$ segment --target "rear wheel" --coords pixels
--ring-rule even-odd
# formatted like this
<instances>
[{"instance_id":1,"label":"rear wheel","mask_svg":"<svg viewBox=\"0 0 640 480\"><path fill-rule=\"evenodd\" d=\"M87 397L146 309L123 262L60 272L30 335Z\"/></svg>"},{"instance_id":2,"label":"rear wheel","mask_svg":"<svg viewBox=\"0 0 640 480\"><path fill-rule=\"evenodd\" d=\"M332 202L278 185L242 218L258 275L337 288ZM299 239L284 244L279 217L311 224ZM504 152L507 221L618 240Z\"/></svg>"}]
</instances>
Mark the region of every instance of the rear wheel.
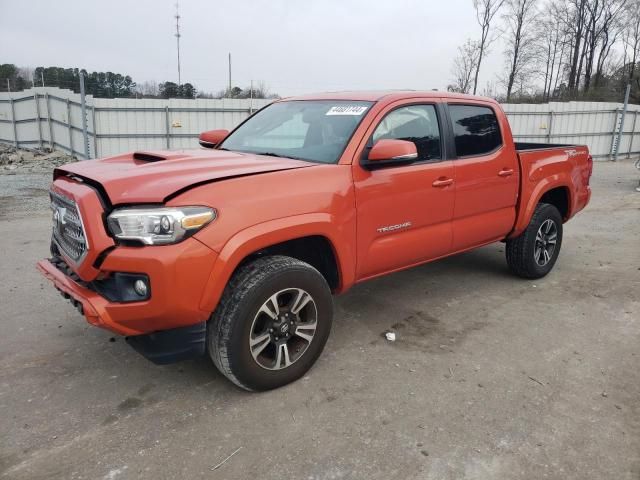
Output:
<instances>
[{"instance_id":1,"label":"rear wheel","mask_svg":"<svg viewBox=\"0 0 640 480\"><path fill-rule=\"evenodd\" d=\"M258 259L239 268L229 283L218 306L209 323L207 337L208 351L214 363L221 372L237 385L248 390L266 390L279 387L298 379L308 371L322 352L331 328L333 310L331 292L324 277L312 266L296 259L283 256L271 256Z\"/></svg>"},{"instance_id":2,"label":"rear wheel","mask_svg":"<svg viewBox=\"0 0 640 480\"><path fill-rule=\"evenodd\" d=\"M513 273L521 277L531 279L541 278L549 273L555 264L558 257L562 241L562 218L557 208L551 204L540 203L536 208L528 226L522 234L516 238L507 240L506 255L508 266Z\"/></svg>"}]
</instances>

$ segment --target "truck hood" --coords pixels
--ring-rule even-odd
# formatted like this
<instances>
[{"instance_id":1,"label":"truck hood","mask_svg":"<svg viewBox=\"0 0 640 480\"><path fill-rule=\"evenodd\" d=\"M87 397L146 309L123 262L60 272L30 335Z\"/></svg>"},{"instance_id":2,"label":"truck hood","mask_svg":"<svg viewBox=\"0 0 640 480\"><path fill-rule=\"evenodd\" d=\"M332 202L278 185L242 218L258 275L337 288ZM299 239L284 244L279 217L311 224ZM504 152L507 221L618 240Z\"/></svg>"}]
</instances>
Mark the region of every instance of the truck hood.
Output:
<instances>
[{"instance_id":1,"label":"truck hood","mask_svg":"<svg viewBox=\"0 0 640 480\"><path fill-rule=\"evenodd\" d=\"M64 175L75 175L87 181L100 184L112 205L138 203L161 203L174 194L196 186L228 178L266 173L314 166L315 164L303 161L235 152L214 150L188 150L184 151L149 151L132 153L96 160L82 161L61 166L54 171L54 178Z\"/></svg>"}]
</instances>

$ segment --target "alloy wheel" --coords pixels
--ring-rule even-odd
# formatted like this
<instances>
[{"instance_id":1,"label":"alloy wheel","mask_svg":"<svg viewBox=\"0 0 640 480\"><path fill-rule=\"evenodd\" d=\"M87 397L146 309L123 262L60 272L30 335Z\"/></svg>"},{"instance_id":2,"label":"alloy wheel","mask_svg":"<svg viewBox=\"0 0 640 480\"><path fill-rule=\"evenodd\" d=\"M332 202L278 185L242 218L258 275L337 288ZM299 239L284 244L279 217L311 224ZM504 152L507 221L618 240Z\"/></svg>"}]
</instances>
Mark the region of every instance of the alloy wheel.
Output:
<instances>
[{"instance_id":1,"label":"alloy wheel","mask_svg":"<svg viewBox=\"0 0 640 480\"><path fill-rule=\"evenodd\" d=\"M303 289L295 288L290 288L279 291L268 298L259 309L253 320L250 332L249 345L250 351L254 360L260 367L270 370L280 370L288 367L300 359L313 340L316 331L318 314L316 305L311 295Z\"/></svg>"},{"instance_id":2,"label":"alloy wheel","mask_svg":"<svg viewBox=\"0 0 640 480\"><path fill-rule=\"evenodd\" d=\"M558 231L556 224L552 219L547 219L542 223L537 232L535 240L534 255L534 259L539 266L544 266L548 264L553 256L556 247Z\"/></svg>"}]
</instances>

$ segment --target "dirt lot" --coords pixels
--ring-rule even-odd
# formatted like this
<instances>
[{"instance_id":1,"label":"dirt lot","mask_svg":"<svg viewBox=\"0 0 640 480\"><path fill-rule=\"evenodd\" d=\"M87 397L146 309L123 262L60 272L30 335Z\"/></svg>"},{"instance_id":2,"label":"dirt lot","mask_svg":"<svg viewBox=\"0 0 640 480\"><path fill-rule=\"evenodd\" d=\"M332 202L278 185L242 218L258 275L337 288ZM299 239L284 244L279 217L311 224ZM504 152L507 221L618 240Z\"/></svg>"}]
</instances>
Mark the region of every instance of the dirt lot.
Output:
<instances>
[{"instance_id":1,"label":"dirt lot","mask_svg":"<svg viewBox=\"0 0 640 480\"><path fill-rule=\"evenodd\" d=\"M596 163L592 205L567 225L562 253L553 273L539 282L523 281L508 275L500 244L360 285L336 300L335 328L320 361L302 381L273 392L251 395L232 386L204 359L163 367L152 365L129 348L122 339L90 326L35 271L34 262L48 253L49 214L46 207L46 179L39 175L0 175L0 234L2 251L0 293L0 478L25 479L81 478L358 479L639 479L640 467L640 193L633 192L638 176L630 163ZM381 334L393 326L399 339L391 344Z\"/></svg>"}]
</instances>

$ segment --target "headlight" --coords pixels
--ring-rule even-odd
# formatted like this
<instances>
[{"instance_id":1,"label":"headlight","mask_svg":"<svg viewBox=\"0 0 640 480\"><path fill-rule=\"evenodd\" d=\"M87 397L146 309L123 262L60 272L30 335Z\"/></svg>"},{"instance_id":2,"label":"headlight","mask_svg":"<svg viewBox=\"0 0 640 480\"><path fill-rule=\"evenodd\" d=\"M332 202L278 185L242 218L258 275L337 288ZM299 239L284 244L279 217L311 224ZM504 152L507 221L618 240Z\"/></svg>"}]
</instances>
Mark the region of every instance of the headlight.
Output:
<instances>
[{"instance_id":1,"label":"headlight","mask_svg":"<svg viewBox=\"0 0 640 480\"><path fill-rule=\"evenodd\" d=\"M151 207L147 208L125 208L113 211L108 218L108 226L111 233L118 239L137 241L147 245L159 245L176 243L191 235L212 221L216 218L216 210L205 207Z\"/></svg>"}]
</instances>

